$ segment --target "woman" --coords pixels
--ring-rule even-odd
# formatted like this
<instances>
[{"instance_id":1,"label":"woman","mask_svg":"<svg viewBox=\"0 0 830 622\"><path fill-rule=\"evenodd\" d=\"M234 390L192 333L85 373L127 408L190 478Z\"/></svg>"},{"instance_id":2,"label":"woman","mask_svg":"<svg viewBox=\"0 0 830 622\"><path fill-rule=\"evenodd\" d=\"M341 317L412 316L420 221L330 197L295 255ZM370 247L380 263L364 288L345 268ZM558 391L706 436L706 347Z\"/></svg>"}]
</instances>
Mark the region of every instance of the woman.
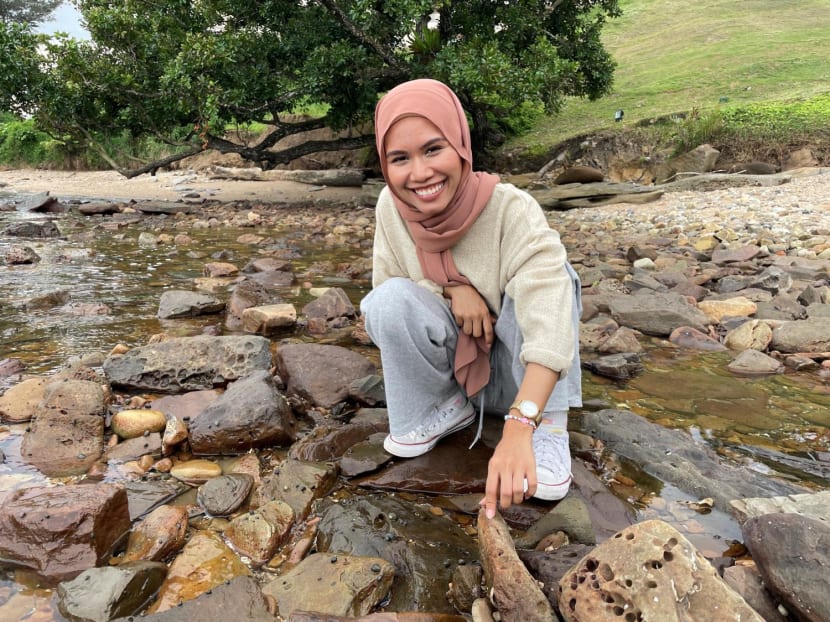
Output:
<instances>
[{"instance_id":1,"label":"woman","mask_svg":"<svg viewBox=\"0 0 830 622\"><path fill-rule=\"evenodd\" d=\"M497 409L505 417L502 436L489 463L484 505L487 516L493 518L498 503L503 509L530 496L551 500L565 496L571 481L567 428L567 408L582 405L578 355L579 285L557 233L551 229L538 203L528 194L500 181L497 176L473 171L468 121L458 99L448 86L434 80L416 80L397 86L379 101L375 114L376 142L386 186L378 199L373 256L373 289L360 304L368 334L380 349L390 429L383 447L398 457L413 457L431 450L440 439L475 422L475 408Z\"/></svg>"}]
</instances>

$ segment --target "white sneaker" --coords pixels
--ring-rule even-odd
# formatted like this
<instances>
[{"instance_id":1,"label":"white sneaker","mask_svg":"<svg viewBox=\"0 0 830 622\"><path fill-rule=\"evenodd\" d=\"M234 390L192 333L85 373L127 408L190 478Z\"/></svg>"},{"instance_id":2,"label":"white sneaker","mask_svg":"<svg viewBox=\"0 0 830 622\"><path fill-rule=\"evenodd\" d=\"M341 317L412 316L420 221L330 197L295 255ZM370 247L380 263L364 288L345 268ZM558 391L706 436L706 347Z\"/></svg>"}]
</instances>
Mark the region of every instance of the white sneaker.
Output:
<instances>
[{"instance_id":1,"label":"white sneaker","mask_svg":"<svg viewBox=\"0 0 830 622\"><path fill-rule=\"evenodd\" d=\"M440 439L469 425L475 420L475 409L472 403L463 395L458 395L442 405L437 406L429 416L417 427L412 431L404 435L394 437L390 434L384 439L384 449L394 456L407 458L419 456L429 451L437 444Z\"/></svg>"},{"instance_id":2,"label":"white sneaker","mask_svg":"<svg viewBox=\"0 0 830 622\"><path fill-rule=\"evenodd\" d=\"M549 424L542 423L533 435L532 444L536 463L537 489L533 497L544 500L557 500L562 498L567 494L572 480L571 469L571 459L569 447L569 436L567 431Z\"/></svg>"}]
</instances>

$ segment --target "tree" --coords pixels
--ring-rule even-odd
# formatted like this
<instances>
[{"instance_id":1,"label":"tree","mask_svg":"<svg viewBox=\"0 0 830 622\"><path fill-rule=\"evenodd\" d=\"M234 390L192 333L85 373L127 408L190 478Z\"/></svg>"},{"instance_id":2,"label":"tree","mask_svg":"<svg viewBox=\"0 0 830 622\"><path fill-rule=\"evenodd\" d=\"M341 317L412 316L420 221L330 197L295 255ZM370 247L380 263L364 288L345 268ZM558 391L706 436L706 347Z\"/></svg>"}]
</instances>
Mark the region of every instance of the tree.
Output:
<instances>
[{"instance_id":1,"label":"tree","mask_svg":"<svg viewBox=\"0 0 830 622\"><path fill-rule=\"evenodd\" d=\"M93 40L87 41L62 40L47 47L52 66L46 77L47 91L30 103L40 125L56 137L97 148L113 167L131 177L209 149L238 155L267 168L319 151L370 145L374 139L354 129L370 119L378 94L409 78L434 77L453 86L473 119L475 147L479 152L515 130L523 117L538 111L556 112L566 96L599 97L610 88L614 64L598 38L605 20L620 13L617 0L385 0L153 0L76 0ZM105 148L105 137L126 133L131 137L154 136L175 150L169 157L126 168ZM309 141L288 149L272 149L281 138L325 126L351 130L347 137L329 141ZM233 141L226 139L228 129L260 123L273 129L255 140ZM325 115L300 121L288 114L312 105L324 106Z\"/></svg>"},{"instance_id":2,"label":"tree","mask_svg":"<svg viewBox=\"0 0 830 622\"><path fill-rule=\"evenodd\" d=\"M42 21L47 17L59 6L63 3L63 0L0 0L0 22L9 23L19 23L36 24Z\"/></svg>"},{"instance_id":3,"label":"tree","mask_svg":"<svg viewBox=\"0 0 830 622\"><path fill-rule=\"evenodd\" d=\"M33 99L40 92L41 58L38 53L38 46L45 41L44 37L32 33L27 24L0 22L0 65L3 69L0 73L0 112L11 112L18 115L29 109L27 101Z\"/></svg>"}]
</instances>

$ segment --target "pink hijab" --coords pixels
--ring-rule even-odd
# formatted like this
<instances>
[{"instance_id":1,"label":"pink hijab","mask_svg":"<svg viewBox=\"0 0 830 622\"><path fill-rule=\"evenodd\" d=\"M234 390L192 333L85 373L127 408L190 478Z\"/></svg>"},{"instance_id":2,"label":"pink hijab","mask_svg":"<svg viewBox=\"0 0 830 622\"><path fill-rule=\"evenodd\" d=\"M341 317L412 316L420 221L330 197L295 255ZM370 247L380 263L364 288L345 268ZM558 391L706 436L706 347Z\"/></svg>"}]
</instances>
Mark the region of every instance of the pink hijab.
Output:
<instances>
[{"instance_id":1,"label":"pink hijab","mask_svg":"<svg viewBox=\"0 0 830 622\"><path fill-rule=\"evenodd\" d=\"M418 258L424 275L440 286L470 284L469 280L459 273L451 254L451 249L467 232L487 204L499 179L496 175L472 171L472 155L470 129L463 109L455 93L443 83L429 79L420 79L404 83L392 89L379 102L375 111L376 143L384 176L388 178L385 145L385 137L390 128L401 118L420 115L436 125L461 158L463 167L460 184L449 205L443 210L431 212L418 210L393 192L394 205L406 223L415 244ZM454 367L456 379L470 397L487 384L490 374L489 349L483 337L476 339L459 331Z\"/></svg>"}]
</instances>

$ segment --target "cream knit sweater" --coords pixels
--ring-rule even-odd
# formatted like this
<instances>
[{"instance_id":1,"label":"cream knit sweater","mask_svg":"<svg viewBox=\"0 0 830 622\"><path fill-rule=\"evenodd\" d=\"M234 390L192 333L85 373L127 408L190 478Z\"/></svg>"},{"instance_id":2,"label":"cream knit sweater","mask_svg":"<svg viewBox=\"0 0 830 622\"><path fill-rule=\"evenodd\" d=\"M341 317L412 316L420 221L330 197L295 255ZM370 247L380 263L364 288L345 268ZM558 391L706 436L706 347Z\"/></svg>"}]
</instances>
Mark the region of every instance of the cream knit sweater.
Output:
<instances>
[{"instance_id":1,"label":"cream knit sweater","mask_svg":"<svg viewBox=\"0 0 830 622\"><path fill-rule=\"evenodd\" d=\"M573 360L575 339L571 312L574 294L572 282L565 268L566 254L558 233L551 229L539 204L528 194L509 184L500 183L477 220L462 239L452 249L452 255L459 272L468 278L484 299L495 316L500 313L503 295L507 294L514 300L517 319L524 341L520 357L523 364L534 362L566 375ZM376 225L373 253L373 287L392 277L406 277L442 297L442 288L430 280L424 278L409 231L394 205L390 191L387 187L382 190L376 208Z\"/></svg>"}]
</instances>

